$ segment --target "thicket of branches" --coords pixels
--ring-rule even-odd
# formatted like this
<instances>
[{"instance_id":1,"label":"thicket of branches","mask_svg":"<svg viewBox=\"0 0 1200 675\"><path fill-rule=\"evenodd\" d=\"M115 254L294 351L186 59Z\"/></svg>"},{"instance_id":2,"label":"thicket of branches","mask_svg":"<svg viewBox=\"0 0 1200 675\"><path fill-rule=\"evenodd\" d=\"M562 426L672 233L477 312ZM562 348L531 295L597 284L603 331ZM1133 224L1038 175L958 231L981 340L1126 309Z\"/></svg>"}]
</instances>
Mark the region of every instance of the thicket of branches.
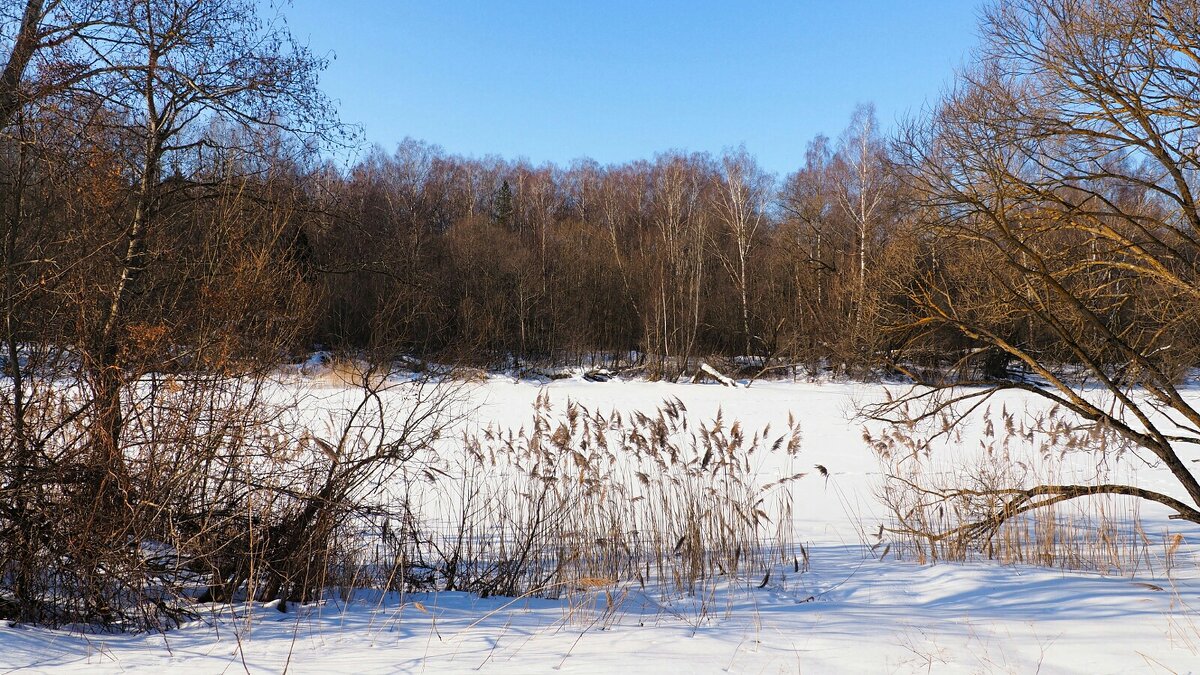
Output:
<instances>
[{"instance_id":1,"label":"thicket of branches","mask_svg":"<svg viewBox=\"0 0 1200 675\"><path fill-rule=\"evenodd\" d=\"M210 599L226 600L233 589L263 599L305 599L321 586L314 569L344 508L345 469L325 471L305 458L309 445L283 403L266 396L265 377L303 334L315 295L297 255L295 159L308 144L340 130L315 82L322 63L293 43L282 25L258 19L256 3L238 1L32 0L2 6L10 57L0 81L0 234L3 256L0 295L0 617L51 624L83 622L130 628L166 626L190 612L177 601L191 588L208 585ZM381 466L405 450L367 452Z\"/></svg>"}]
</instances>

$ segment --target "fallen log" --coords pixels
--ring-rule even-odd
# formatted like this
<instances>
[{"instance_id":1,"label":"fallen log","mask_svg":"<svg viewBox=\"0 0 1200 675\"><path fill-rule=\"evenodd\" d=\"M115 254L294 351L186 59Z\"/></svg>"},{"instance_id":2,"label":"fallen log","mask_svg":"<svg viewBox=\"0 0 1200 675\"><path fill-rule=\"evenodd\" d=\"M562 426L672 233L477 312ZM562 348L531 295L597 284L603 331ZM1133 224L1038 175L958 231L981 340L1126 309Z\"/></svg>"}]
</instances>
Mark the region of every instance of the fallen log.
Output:
<instances>
[{"instance_id":1,"label":"fallen log","mask_svg":"<svg viewBox=\"0 0 1200 675\"><path fill-rule=\"evenodd\" d=\"M698 370L692 381L697 382L700 378L701 374L707 375L724 386L731 387L739 387L738 383L732 379L718 371L707 363L701 362Z\"/></svg>"}]
</instances>

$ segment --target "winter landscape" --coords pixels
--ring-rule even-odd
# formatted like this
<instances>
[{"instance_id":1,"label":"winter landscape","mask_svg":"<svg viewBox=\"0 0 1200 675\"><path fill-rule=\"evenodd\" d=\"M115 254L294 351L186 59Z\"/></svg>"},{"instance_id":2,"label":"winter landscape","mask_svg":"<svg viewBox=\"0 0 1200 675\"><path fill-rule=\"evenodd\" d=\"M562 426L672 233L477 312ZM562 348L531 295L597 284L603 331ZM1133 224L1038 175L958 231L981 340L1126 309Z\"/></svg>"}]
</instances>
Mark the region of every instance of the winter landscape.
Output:
<instances>
[{"instance_id":1,"label":"winter landscape","mask_svg":"<svg viewBox=\"0 0 1200 675\"><path fill-rule=\"evenodd\" d=\"M790 486L796 543L805 549L799 572L790 560L772 566L772 577L739 575L714 579L697 595L681 592L670 583L642 586L635 581L569 588L556 600L525 596L481 598L467 592L359 592L350 603L333 590L324 599L283 614L269 605L241 604L219 608L170 632L128 635L10 627L1 632L5 667L37 671L140 672L168 667L203 672L439 672L480 671L651 672L669 666L692 672L1152 672L1190 672L1200 658L1200 579L1196 575L1197 526L1169 521L1159 511L1116 502L1108 504L1113 541L1084 540L1081 569L1064 569L1065 560L1046 565L1008 563L983 557L934 564L898 550L895 534L877 535L897 522L879 498L886 466L862 435L878 425L853 420L857 409L902 387L824 382L758 382L748 388L632 381L587 382L579 376L545 384L498 376L470 387L458 403L474 410L463 423L472 428L530 426L537 398L547 397L554 417L563 421L568 400L598 412L656 410L664 400L682 400L693 425L722 416L747 428L781 427L794 415L802 435L796 456L777 453L754 459L756 479L764 484L799 471L807 474ZM1003 451L976 421L959 441L933 451L939 466L967 463L991 452L1029 459L1040 451L1015 444ZM1154 487L1171 483L1140 460L1128 455L1103 468L1111 476L1137 476L1137 484ZM992 404L1029 420L1044 406L1026 395L1009 395ZM312 406L342 397L337 387L302 381ZM1079 465L1079 479L1096 477L1091 455ZM1141 534L1130 538L1137 517Z\"/></svg>"},{"instance_id":2,"label":"winter landscape","mask_svg":"<svg viewBox=\"0 0 1200 675\"><path fill-rule=\"evenodd\" d=\"M1196 673L1200 663L1200 0L1039 0L687 3L277 2L273 0L0 0L0 634L0 672L579 672Z\"/></svg>"}]
</instances>

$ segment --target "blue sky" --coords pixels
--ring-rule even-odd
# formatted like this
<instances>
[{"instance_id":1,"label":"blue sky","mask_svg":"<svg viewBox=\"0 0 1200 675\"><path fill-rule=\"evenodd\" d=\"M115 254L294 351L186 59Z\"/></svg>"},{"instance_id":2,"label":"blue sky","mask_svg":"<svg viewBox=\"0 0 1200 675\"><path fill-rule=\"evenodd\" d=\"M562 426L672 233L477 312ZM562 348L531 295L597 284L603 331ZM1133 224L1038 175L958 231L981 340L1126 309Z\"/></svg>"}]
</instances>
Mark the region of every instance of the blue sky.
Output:
<instances>
[{"instance_id":1,"label":"blue sky","mask_svg":"<svg viewBox=\"0 0 1200 675\"><path fill-rule=\"evenodd\" d=\"M719 151L743 143L769 170L784 174L800 166L806 143L819 132L836 138L858 102L875 102L881 123L889 125L936 99L976 42L976 0L812 0L739 2L519 0L496 2L440 0L295 0L286 13L293 33L315 51L336 56L323 78L326 91L339 102L343 120L361 125L368 141L390 149L406 135L436 143L455 153L478 156L490 154L563 164L585 155L606 164L648 157L667 149Z\"/></svg>"}]
</instances>

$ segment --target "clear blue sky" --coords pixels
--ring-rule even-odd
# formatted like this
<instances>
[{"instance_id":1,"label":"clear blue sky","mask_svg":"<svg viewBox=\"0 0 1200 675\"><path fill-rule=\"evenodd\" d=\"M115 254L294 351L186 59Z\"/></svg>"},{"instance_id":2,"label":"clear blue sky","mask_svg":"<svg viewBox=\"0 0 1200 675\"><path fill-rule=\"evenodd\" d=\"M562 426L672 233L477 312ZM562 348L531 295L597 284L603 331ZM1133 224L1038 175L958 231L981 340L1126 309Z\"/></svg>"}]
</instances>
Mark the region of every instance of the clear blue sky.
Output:
<instances>
[{"instance_id":1,"label":"clear blue sky","mask_svg":"<svg viewBox=\"0 0 1200 675\"><path fill-rule=\"evenodd\" d=\"M819 132L836 138L857 102L874 102L885 127L936 99L977 39L978 0L795 0L791 1L515 0L509 2L440 0L296 0L285 11L294 34L316 51L337 56L322 79L327 92L339 102L343 120L362 125L368 141L390 149L406 135L438 144L455 153L477 156L490 154L563 164L585 155L606 164L648 157L667 149L716 151L743 143L769 170L784 174L800 166L806 143Z\"/></svg>"}]
</instances>

